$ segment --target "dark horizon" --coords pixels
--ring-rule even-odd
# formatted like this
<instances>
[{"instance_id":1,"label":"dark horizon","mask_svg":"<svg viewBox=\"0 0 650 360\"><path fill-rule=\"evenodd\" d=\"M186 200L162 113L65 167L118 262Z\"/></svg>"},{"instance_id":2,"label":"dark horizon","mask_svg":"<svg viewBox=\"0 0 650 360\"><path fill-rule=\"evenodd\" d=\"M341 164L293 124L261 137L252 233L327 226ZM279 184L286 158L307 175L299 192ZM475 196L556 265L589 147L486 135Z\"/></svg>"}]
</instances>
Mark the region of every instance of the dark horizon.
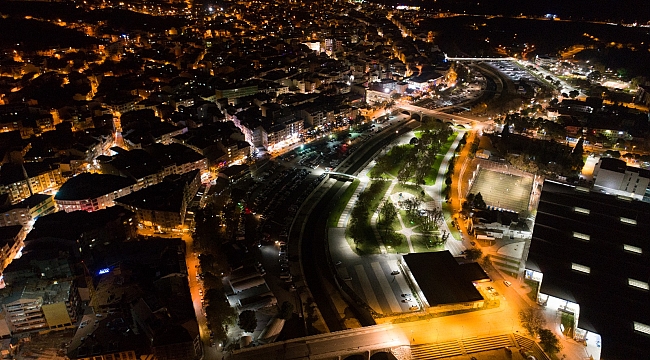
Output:
<instances>
[{"instance_id":1,"label":"dark horizon","mask_svg":"<svg viewBox=\"0 0 650 360\"><path fill-rule=\"evenodd\" d=\"M618 21L646 23L650 20L650 9L645 1L637 0L618 1L614 0L576 0L572 1L546 0L531 2L523 2L515 0L417 0L371 0L373 2L391 6L396 5L411 5L436 10L456 12L466 12L472 14L499 15L542 15L551 14L563 18L620 22Z\"/></svg>"}]
</instances>

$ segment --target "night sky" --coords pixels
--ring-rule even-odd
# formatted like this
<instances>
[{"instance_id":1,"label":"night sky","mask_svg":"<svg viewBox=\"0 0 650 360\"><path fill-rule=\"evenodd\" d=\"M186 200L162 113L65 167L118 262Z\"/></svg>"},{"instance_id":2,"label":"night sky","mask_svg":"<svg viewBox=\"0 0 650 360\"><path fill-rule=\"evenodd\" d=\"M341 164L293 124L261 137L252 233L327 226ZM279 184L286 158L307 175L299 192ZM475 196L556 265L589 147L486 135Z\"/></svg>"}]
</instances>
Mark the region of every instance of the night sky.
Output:
<instances>
[{"instance_id":1,"label":"night sky","mask_svg":"<svg viewBox=\"0 0 650 360\"><path fill-rule=\"evenodd\" d=\"M410 4L433 9L448 10L456 12L464 12L476 14L489 14L516 15L522 13L526 15L533 15L554 14L560 17L578 19L624 21L631 22L636 21L646 23L650 18L650 8L647 1L641 0L548 0L531 1L511 0L415 0L411 1L405 0L377 0L388 5L401 4Z\"/></svg>"}]
</instances>

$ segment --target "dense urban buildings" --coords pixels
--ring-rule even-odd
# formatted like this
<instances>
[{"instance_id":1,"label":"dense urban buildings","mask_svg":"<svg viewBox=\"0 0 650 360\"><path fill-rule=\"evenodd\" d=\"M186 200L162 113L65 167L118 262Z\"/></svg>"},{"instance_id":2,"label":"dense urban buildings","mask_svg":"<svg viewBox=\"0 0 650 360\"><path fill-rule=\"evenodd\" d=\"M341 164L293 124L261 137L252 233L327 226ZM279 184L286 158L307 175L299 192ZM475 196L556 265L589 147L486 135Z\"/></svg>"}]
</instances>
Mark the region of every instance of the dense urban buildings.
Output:
<instances>
[{"instance_id":1,"label":"dense urban buildings","mask_svg":"<svg viewBox=\"0 0 650 360\"><path fill-rule=\"evenodd\" d=\"M650 201L650 38L650 15L642 1L509 2L440 0L432 2L278 0L274 1L12 1L0 2L0 341L2 357L19 359L36 356L66 359L422 359L450 357L540 359L646 359L650 322L647 315L649 271L643 234Z\"/></svg>"}]
</instances>

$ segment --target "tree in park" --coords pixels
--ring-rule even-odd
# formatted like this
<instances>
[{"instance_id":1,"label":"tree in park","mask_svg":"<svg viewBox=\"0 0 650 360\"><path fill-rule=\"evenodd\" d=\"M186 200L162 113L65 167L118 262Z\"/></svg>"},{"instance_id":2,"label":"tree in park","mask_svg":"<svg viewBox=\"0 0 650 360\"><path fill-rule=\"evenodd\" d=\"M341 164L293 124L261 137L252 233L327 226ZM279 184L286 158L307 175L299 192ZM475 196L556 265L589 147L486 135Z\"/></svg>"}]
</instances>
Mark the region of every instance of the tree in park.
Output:
<instances>
[{"instance_id":1,"label":"tree in park","mask_svg":"<svg viewBox=\"0 0 650 360\"><path fill-rule=\"evenodd\" d=\"M239 319L238 323L240 328L246 332L254 332L257 326L257 321L254 310L245 310L239 314Z\"/></svg>"},{"instance_id":2,"label":"tree in park","mask_svg":"<svg viewBox=\"0 0 650 360\"><path fill-rule=\"evenodd\" d=\"M557 336L549 329L542 328L538 330L538 334L540 338L540 344L544 352L552 356L560 351L562 347Z\"/></svg>"},{"instance_id":3,"label":"tree in park","mask_svg":"<svg viewBox=\"0 0 650 360\"><path fill-rule=\"evenodd\" d=\"M478 248L472 248L465 250L465 258L472 261L480 259L482 255L482 250Z\"/></svg>"},{"instance_id":4,"label":"tree in park","mask_svg":"<svg viewBox=\"0 0 650 360\"><path fill-rule=\"evenodd\" d=\"M527 331L530 336L534 337L538 335L541 329L546 325L546 321L543 315L539 309L530 308L519 311L519 317L521 326Z\"/></svg>"},{"instance_id":5,"label":"tree in park","mask_svg":"<svg viewBox=\"0 0 650 360\"><path fill-rule=\"evenodd\" d=\"M380 217L382 222L384 223L386 234L388 233L388 230L393 221L397 218L397 211L394 205L390 200L386 200L383 205L380 211Z\"/></svg>"},{"instance_id":6,"label":"tree in park","mask_svg":"<svg viewBox=\"0 0 650 360\"><path fill-rule=\"evenodd\" d=\"M479 209L485 209L487 205L486 204L480 192L474 196L473 203L474 207L478 208Z\"/></svg>"},{"instance_id":7,"label":"tree in park","mask_svg":"<svg viewBox=\"0 0 650 360\"><path fill-rule=\"evenodd\" d=\"M577 90L571 90L569 93L569 95L571 98L575 98L579 95L579 91Z\"/></svg>"},{"instance_id":8,"label":"tree in park","mask_svg":"<svg viewBox=\"0 0 650 360\"><path fill-rule=\"evenodd\" d=\"M278 313L278 318L286 320L289 320L292 316L294 307L292 303L288 301L284 301L281 306L280 310Z\"/></svg>"}]
</instances>

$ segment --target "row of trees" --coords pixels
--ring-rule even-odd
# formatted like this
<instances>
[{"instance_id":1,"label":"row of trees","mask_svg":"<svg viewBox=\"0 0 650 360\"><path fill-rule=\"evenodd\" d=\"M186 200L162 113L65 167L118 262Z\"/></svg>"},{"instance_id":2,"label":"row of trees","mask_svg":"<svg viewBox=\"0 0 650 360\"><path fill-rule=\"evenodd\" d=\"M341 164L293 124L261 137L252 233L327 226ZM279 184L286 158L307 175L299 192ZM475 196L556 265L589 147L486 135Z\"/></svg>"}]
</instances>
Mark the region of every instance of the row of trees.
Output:
<instances>
[{"instance_id":1,"label":"row of trees","mask_svg":"<svg viewBox=\"0 0 650 360\"><path fill-rule=\"evenodd\" d=\"M238 319L238 326L246 332L254 332L257 327L257 319L254 310L245 310L239 314ZM293 309L294 307L292 303L288 301L284 301L281 305L280 309L276 317L285 320L289 320L293 315Z\"/></svg>"},{"instance_id":2,"label":"row of trees","mask_svg":"<svg viewBox=\"0 0 650 360\"><path fill-rule=\"evenodd\" d=\"M370 219L372 212L373 203L377 203L383 196L387 186L387 182L383 181L373 181L367 189L360 194L357 201L350 214L350 224L347 230L349 235L353 240L358 249L358 245L366 241L367 236L372 233L370 226Z\"/></svg>"},{"instance_id":3,"label":"row of trees","mask_svg":"<svg viewBox=\"0 0 650 360\"><path fill-rule=\"evenodd\" d=\"M466 196L465 201L464 200L461 207L463 213L468 214L473 209L485 209L487 206L483 198L480 192L476 194L471 193Z\"/></svg>"},{"instance_id":4,"label":"row of trees","mask_svg":"<svg viewBox=\"0 0 650 360\"><path fill-rule=\"evenodd\" d=\"M195 212L195 230L193 234L193 240L194 250L200 252L199 262L203 275L205 294L204 294L206 317L209 322L215 338L222 341L227 339L227 333L230 326L234 325L237 318L237 313L230 305L227 300L222 281L223 275L229 271L229 264L221 246L227 234L221 224L221 208L213 203L209 203L205 208Z\"/></svg>"},{"instance_id":5,"label":"row of trees","mask_svg":"<svg viewBox=\"0 0 650 360\"><path fill-rule=\"evenodd\" d=\"M541 348L548 354L553 355L559 352L562 348L558 338L552 331L546 328L546 320L539 309L528 308L519 312L520 325L525 329L530 336L535 338L539 336Z\"/></svg>"},{"instance_id":6,"label":"row of trees","mask_svg":"<svg viewBox=\"0 0 650 360\"><path fill-rule=\"evenodd\" d=\"M584 165L583 154L583 142L582 138L574 148L557 142L553 140L545 140L533 139L523 136L510 133L508 124L506 123L500 137L495 135L489 135L492 142L501 154L506 154L506 159L515 167L531 173L538 174L562 175L568 177L575 177L581 170Z\"/></svg>"},{"instance_id":7,"label":"row of trees","mask_svg":"<svg viewBox=\"0 0 650 360\"><path fill-rule=\"evenodd\" d=\"M522 134L528 131L535 130L539 133L545 134L547 136L560 141L565 139L567 135L564 125L560 122L556 122L544 119L540 117L536 118L528 117L516 113L514 114L508 114L503 124L508 124L512 126L514 131Z\"/></svg>"},{"instance_id":8,"label":"row of trees","mask_svg":"<svg viewBox=\"0 0 650 360\"><path fill-rule=\"evenodd\" d=\"M418 184L423 184L426 177L431 169L431 165L435 162L436 155L438 155L442 146L453 132L449 125L433 120L425 122L422 126L421 138L412 138L409 145L395 146L387 153L377 158L375 166L369 174L372 178L379 178L385 173L389 173L397 168L397 180L403 183L411 179Z\"/></svg>"}]
</instances>

